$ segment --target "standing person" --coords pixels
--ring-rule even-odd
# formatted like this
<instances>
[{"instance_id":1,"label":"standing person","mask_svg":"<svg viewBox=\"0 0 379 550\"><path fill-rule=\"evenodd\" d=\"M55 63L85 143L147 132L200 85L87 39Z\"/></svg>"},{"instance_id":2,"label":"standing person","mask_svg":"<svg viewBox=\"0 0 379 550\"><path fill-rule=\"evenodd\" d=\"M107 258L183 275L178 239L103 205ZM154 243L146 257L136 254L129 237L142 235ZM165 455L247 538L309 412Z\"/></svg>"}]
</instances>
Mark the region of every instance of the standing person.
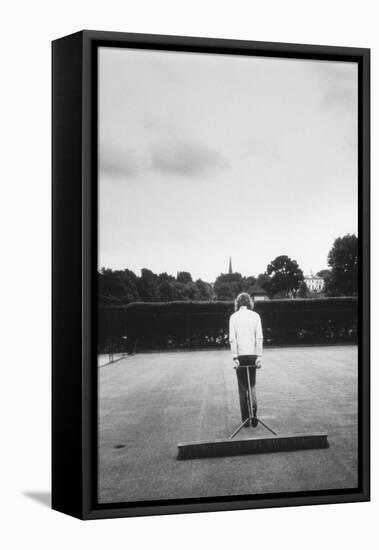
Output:
<instances>
[{"instance_id":1,"label":"standing person","mask_svg":"<svg viewBox=\"0 0 379 550\"><path fill-rule=\"evenodd\" d=\"M254 302L248 293L240 293L235 300L235 313L232 314L229 321L229 340L236 370L238 384L241 414L242 421L246 420L249 416L248 399L248 381L246 368L238 368L248 365L250 380L253 410L253 416L256 417L257 413L257 404L255 384L256 382L256 369L262 367L263 339L261 320L259 314L254 311ZM256 427L258 423L256 419L252 419L252 426ZM248 422L244 426L250 426Z\"/></svg>"}]
</instances>

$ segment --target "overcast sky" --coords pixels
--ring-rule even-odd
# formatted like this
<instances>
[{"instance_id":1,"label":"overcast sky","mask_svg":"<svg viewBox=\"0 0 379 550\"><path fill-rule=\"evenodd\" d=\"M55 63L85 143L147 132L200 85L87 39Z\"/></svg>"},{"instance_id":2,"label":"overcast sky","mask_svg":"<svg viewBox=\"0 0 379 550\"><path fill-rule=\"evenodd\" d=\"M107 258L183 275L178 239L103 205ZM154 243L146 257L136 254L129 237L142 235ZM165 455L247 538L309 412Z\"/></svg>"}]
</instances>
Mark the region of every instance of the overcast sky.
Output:
<instances>
[{"instance_id":1,"label":"overcast sky","mask_svg":"<svg viewBox=\"0 0 379 550\"><path fill-rule=\"evenodd\" d=\"M156 272L190 271L195 278L213 281L218 274L227 271L229 255L232 256L234 270L246 275L258 275L274 257L285 254L297 260L302 270L315 272L327 267L327 255L336 237L357 232L357 66L353 63L328 62L136 50L117 48L101 48L99 60L99 267L128 268L139 274L141 268L146 267Z\"/></svg>"}]
</instances>

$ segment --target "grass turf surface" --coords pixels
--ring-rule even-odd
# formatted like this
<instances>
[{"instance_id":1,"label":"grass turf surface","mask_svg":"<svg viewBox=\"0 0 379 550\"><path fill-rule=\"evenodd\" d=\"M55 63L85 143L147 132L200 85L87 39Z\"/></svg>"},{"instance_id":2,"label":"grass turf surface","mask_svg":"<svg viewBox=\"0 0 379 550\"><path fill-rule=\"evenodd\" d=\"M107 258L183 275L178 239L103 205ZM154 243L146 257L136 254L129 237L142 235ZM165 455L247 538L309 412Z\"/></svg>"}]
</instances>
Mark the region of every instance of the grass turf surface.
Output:
<instances>
[{"instance_id":1,"label":"grass turf surface","mask_svg":"<svg viewBox=\"0 0 379 550\"><path fill-rule=\"evenodd\" d=\"M178 442L227 438L240 423L240 416L236 376L229 351L209 351L144 354L126 358L99 370L99 503L105 503L180 498L187 498L349 488L357 487L357 348L353 346L282 348L265 350L263 368L257 371L258 416L279 433L328 432L329 449L180 461L176 459ZM240 437L268 434L263 427L244 429Z\"/></svg>"}]
</instances>

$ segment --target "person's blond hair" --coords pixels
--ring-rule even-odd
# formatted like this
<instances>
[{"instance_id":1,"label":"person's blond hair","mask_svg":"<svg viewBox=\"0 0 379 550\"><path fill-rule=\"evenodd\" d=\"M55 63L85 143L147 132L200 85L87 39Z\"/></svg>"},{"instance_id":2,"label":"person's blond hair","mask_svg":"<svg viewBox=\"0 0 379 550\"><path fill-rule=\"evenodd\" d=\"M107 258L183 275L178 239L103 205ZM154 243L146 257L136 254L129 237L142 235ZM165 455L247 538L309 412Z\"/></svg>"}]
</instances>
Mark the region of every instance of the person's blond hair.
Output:
<instances>
[{"instance_id":1,"label":"person's blond hair","mask_svg":"<svg viewBox=\"0 0 379 550\"><path fill-rule=\"evenodd\" d=\"M236 298L234 303L235 311L238 311L241 306L246 306L248 309L253 310L254 308L254 301L251 296L247 293L245 292L241 292Z\"/></svg>"}]
</instances>

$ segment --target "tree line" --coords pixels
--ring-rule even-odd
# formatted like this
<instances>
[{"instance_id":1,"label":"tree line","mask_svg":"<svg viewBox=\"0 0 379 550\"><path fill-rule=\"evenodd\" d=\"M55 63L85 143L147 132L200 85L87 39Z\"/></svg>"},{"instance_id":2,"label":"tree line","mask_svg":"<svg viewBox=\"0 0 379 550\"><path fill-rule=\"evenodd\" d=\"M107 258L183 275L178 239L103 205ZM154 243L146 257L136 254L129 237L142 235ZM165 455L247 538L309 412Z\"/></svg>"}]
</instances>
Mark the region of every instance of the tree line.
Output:
<instances>
[{"instance_id":1,"label":"tree line","mask_svg":"<svg viewBox=\"0 0 379 550\"><path fill-rule=\"evenodd\" d=\"M255 276L244 276L238 272L221 274L212 282L207 282L200 279L194 280L189 272L179 271L175 277L165 272L158 274L146 268L142 268L140 277L129 269L117 270L102 267L98 274L98 292L100 304L127 304L133 302L152 302L233 300L239 292L247 292L252 295L264 292L271 298L302 298L315 296L306 286L303 272L296 261L285 255L281 255L272 260L268 265L265 272ZM357 296L358 274L358 240L356 236L348 234L335 240L333 246L328 255L328 269L316 273L325 280L322 296Z\"/></svg>"}]
</instances>

